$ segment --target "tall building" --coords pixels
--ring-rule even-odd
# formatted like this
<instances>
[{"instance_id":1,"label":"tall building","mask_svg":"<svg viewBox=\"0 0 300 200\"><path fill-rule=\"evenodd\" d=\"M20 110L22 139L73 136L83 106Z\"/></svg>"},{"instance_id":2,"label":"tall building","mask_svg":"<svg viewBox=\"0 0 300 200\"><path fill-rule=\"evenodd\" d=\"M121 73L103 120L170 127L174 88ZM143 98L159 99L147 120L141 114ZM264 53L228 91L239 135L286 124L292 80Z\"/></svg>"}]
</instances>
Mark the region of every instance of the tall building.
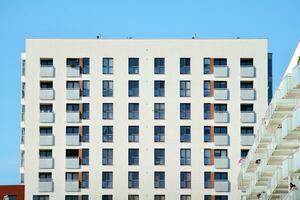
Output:
<instances>
[{"instance_id":1,"label":"tall building","mask_svg":"<svg viewBox=\"0 0 300 200\"><path fill-rule=\"evenodd\" d=\"M239 178L239 186L243 193L243 199L248 200L256 199L267 200L300 200L300 150L299 146L300 132L300 42L288 66L284 76L278 88L275 92L257 132L254 144L248 154L247 158L242 162L242 166Z\"/></svg>"},{"instance_id":2,"label":"tall building","mask_svg":"<svg viewBox=\"0 0 300 200\"><path fill-rule=\"evenodd\" d=\"M242 196L237 183L241 157L245 157L254 140L254 133L268 103L268 84L271 84L270 73L271 54L268 54L267 39L26 39L26 52L22 56L22 112L21 177L25 185L26 200L78 200L139 200L189 200L194 199L217 200L238 199Z\"/></svg>"}]
</instances>

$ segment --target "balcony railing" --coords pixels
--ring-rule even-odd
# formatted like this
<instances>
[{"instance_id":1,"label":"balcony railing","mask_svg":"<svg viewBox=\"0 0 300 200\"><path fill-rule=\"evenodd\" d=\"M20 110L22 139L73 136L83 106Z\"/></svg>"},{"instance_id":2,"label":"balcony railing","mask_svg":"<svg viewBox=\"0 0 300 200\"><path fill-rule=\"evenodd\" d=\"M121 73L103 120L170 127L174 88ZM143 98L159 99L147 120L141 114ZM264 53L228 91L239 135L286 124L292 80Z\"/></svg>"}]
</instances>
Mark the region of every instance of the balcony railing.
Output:
<instances>
[{"instance_id":1,"label":"balcony railing","mask_svg":"<svg viewBox=\"0 0 300 200\"><path fill-rule=\"evenodd\" d=\"M79 100L80 98L80 89L78 88L68 88L66 92L66 98L69 100Z\"/></svg>"},{"instance_id":2,"label":"balcony railing","mask_svg":"<svg viewBox=\"0 0 300 200\"><path fill-rule=\"evenodd\" d=\"M214 141L216 146L228 146L229 144L229 135L227 134L215 134L214 137Z\"/></svg>"},{"instance_id":3,"label":"balcony railing","mask_svg":"<svg viewBox=\"0 0 300 200\"><path fill-rule=\"evenodd\" d=\"M42 146L50 146L54 145L54 137L51 133L51 135L40 135L39 140L39 144Z\"/></svg>"},{"instance_id":4,"label":"balcony railing","mask_svg":"<svg viewBox=\"0 0 300 200\"><path fill-rule=\"evenodd\" d=\"M229 113L226 111L215 111L214 116L214 121L217 123L228 123L229 121Z\"/></svg>"},{"instance_id":5,"label":"balcony railing","mask_svg":"<svg viewBox=\"0 0 300 200\"><path fill-rule=\"evenodd\" d=\"M66 122L69 123L79 123L80 121L80 115L79 111L67 111L66 116Z\"/></svg>"},{"instance_id":6,"label":"balcony railing","mask_svg":"<svg viewBox=\"0 0 300 200\"><path fill-rule=\"evenodd\" d=\"M40 112L40 122L43 123L53 123L54 121L54 113L50 111L48 112Z\"/></svg>"},{"instance_id":7,"label":"balcony railing","mask_svg":"<svg viewBox=\"0 0 300 200\"><path fill-rule=\"evenodd\" d=\"M80 168L79 157L67 157L66 160L66 168L69 169L78 169Z\"/></svg>"},{"instance_id":8,"label":"balcony railing","mask_svg":"<svg viewBox=\"0 0 300 200\"><path fill-rule=\"evenodd\" d=\"M40 91L40 100L53 100L54 98L54 90L51 88L47 89L49 88L41 88Z\"/></svg>"},{"instance_id":9,"label":"balcony railing","mask_svg":"<svg viewBox=\"0 0 300 200\"><path fill-rule=\"evenodd\" d=\"M241 100L255 100L256 98L256 94L254 89L252 88L248 89L241 89Z\"/></svg>"},{"instance_id":10,"label":"balcony railing","mask_svg":"<svg viewBox=\"0 0 300 200\"><path fill-rule=\"evenodd\" d=\"M42 169L52 169L53 167L53 159L51 156L50 158L46 157L41 157L39 160L39 168Z\"/></svg>"},{"instance_id":11,"label":"balcony railing","mask_svg":"<svg viewBox=\"0 0 300 200\"><path fill-rule=\"evenodd\" d=\"M68 192L79 192L79 181L77 180L66 180L65 185L65 191Z\"/></svg>"},{"instance_id":12,"label":"balcony railing","mask_svg":"<svg viewBox=\"0 0 300 200\"><path fill-rule=\"evenodd\" d=\"M40 179L39 182L39 192L53 192L53 183L52 179Z\"/></svg>"},{"instance_id":13,"label":"balcony railing","mask_svg":"<svg viewBox=\"0 0 300 200\"><path fill-rule=\"evenodd\" d=\"M214 89L214 96L215 100L228 100L229 98L229 90L225 88L223 89Z\"/></svg>"},{"instance_id":14,"label":"balcony railing","mask_svg":"<svg viewBox=\"0 0 300 200\"><path fill-rule=\"evenodd\" d=\"M217 77L228 77L229 75L229 70L228 66L214 66L214 76Z\"/></svg>"},{"instance_id":15,"label":"balcony railing","mask_svg":"<svg viewBox=\"0 0 300 200\"><path fill-rule=\"evenodd\" d=\"M43 77L54 77L54 71L55 73L54 68L53 66L52 66L40 66L40 76Z\"/></svg>"},{"instance_id":16,"label":"balcony railing","mask_svg":"<svg viewBox=\"0 0 300 200\"><path fill-rule=\"evenodd\" d=\"M240 70L240 74L242 78L250 78L255 77L255 67L253 66L241 66Z\"/></svg>"}]
</instances>

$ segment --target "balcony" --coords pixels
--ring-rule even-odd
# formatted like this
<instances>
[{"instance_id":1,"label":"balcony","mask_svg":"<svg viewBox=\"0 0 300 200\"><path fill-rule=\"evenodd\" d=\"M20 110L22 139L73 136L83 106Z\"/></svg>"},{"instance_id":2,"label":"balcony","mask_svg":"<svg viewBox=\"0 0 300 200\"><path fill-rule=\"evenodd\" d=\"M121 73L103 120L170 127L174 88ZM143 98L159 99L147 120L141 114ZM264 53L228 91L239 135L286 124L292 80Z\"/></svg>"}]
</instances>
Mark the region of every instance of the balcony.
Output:
<instances>
[{"instance_id":1,"label":"balcony","mask_svg":"<svg viewBox=\"0 0 300 200\"><path fill-rule=\"evenodd\" d=\"M54 98L54 90L52 89L40 89L40 100L53 100Z\"/></svg>"},{"instance_id":2,"label":"balcony","mask_svg":"<svg viewBox=\"0 0 300 200\"><path fill-rule=\"evenodd\" d=\"M248 135L241 135L241 145L244 146L252 146L254 142L255 138L255 137L252 133L250 136L250 134Z\"/></svg>"},{"instance_id":3,"label":"balcony","mask_svg":"<svg viewBox=\"0 0 300 200\"><path fill-rule=\"evenodd\" d=\"M214 89L214 99L217 100L228 100L229 98L229 93L228 89L224 88L226 89Z\"/></svg>"},{"instance_id":4,"label":"balcony","mask_svg":"<svg viewBox=\"0 0 300 200\"><path fill-rule=\"evenodd\" d=\"M43 77L54 77L54 67L52 66L41 66L40 69L40 76Z\"/></svg>"},{"instance_id":5,"label":"balcony","mask_svg":"<svg viewBox=\"0 0 300 200\"><path fill-rule=\"evenodd\" d=\"M39 182L39 192L53 192L53 183L52 179L40 179Z\"/></svg>"},{"instance_id":6,"label":"balcony","mask_svg":"<svg viewBox=\"0 0 300 200\"><path fill-rule=\"evenodd\" d=\"M54 121L54 113L52 112L40 112L40 122L43 123L53 123Z\"/></svg>"},{"instance_id":7,"label":"balcony","mask_svg":"<svg viewBox=\"0 0 300 200\"><path fill-rule=\"evenodd\" d=\"M79 169L80 167L79 161L79 157L67 157L66 160L66 168L69 169Z\"/></svg>"},{"instance_id":8,"label":"balcony","mask_svg":"<svg viewBox=\"0 0 300 200\"><path fill-rule=\"evenodd\" d=\"M299 132L300 128L300 106L299 106L294 110L292 120L292 127L294 130L298 130Z\"/></svg>"},{"instance_id":9,"label":"balcony","mask_svg":"<svg viewBox=\"0 0 300 200\"><path fill-rule=\"evenodd\" d=\"M215 157L214 164L216 169L227 169L229 168L229 164L230 162L228 157Z\"/></svg>"},{"instance_id":10,"label":"balcony","mask_svg":"<svg viewBox=\"0 0 300 200\"><path fill-rule=\"evenodd\" d=\"M215 111L214 116L214 121L217 123L228 123L229 121L229 113L226 111Z\"/></svg>"},{"instance_id":11,"label":"balcony","mask_svg":"<svg viewBox=\"0 0 300 200\"><path fill-rule=\"evenodd\" d=\"M78 66L69 65L68 67L67 65L67 77L80 77L80 68L79 64Z\"/></svg>"},{"instance_id":12,"label":"balcony","mask_svg":"<svg viewBox=\"0 0 300 200\"><path fill-rule=\"evenodd\" d=\"M255 100L256 98L256 93L254 89L250 88L248 89L241 89L241 100Z\"/></svg>"},{"instance_id":13,"label":"balcony","mask_svg":"<svg viewBox=\"0 0 300 200\"><path fill-rule=\"evenodd\" d=\"M79 135L73 134L75 135L66 135L66 145L69 146L78 146L80 143L79 139Z\"/></svg>"},{"instance_id":14,"label":"balcony","mask_svg":"<svg viewBox=\"0 0 300 200\"><path fill-rule=\"evenodd\" d=\"M53 169L53 162L54 164L53 159L52 157L49 158L40 158L39 161L39 168L42 169Z\"/></svg>"},{"instance_id":15,"label":"balcony","mask_svg":"<svg viewBox=\"0 0 300 200\"><path fill-rule=\"evenodd\" d=\"M67 111L66 116L66 122L69 123L79 123L80 121L80 115L79 111Z\"/></svg>"},{"instance_id":16,"label":"balcony","mask_svg":"<svg viewBox=\"0 0 300 200\"><path fill-rule=\"evenodd\" d=\"M39 145L42 146L50 146L54 145L54 136L52 135L40 135L39 140Z\"/></svg>"},{"instance_id":17,"label":"balcony","mask_svg":"<svg viewBox=\"0 0 300 200\"><path fill-rule=\"evenodd\" d=\"M229 72L228 66L214 66L214 76L217 77L228 77L228 73L229 75L228 70Z\"/></svg>"},{"instance_id":18,"label":"balcony","mask_svg":"<svg viewBox=\"0 0 300 200\"><path fill-rule=\"evenodd\" d=\"M230 190L230 184L228 180L215 180L214 185L215 191L218 192L229 192Z\"/></svg>"},{"instance_id":19,"label":"balcony","mask_svg":"<svg viewBox=\"0 0 300 200\"><path fill-rule=\"evenodd\" d=\"M298 64L298 65L294 67L292 74L292 87L296 89L300 89L300 64Z\"/></svg>"},{"instance_id":20,"label":"balcony","mask_svg":"<svg viewBox=\"0 0 300 200\"><path fill-rule=\"evenodd\" d=\"M66 98L69 100L79 100L80 98L80 89L78 88L70 89L69 87L66 92Z\"/></svg>"},{"instance_id":21,"label":"balcony","mask_svg":"<svg viewBox=\"0 0 300 200\"><path fill-rule=\"evenodd\" d=\"M298 76L293 74L289 74L287 75L286 75L281 83L281 98L286 99L295 99L300 98L300 89L298 87L295 79L297 79L298 78L292 76Z\"/></svg>"},{"instance_id":22,"label":"balcony","mask_svg":"<svg viewBox=\"0 0 300 200\"><path fill-rule=\"evenodd\" d=\"M214 137L214 141L216 146L228 146L229 144L229 135L225 134L215 134Z\"/></svg>"},{"instance_id":23,"label":"balcony","mask_svg":"<svg viewBox=\"0 0 300 200\"><path fill-rule=\"evenodd\" d=\"M241 122L244 123L255 123L256 121L256 113L253 111L242 111L241 114Z\"/></svg>"},{"instance_id":24,"label":"balcony","mask_svg":"<svg viewBox=\"0 0 300 200\"><path fill-rule=\"evenodd\" d=\"M255 77L255 67L253 66L241 66L240 70L240 74L242 78L250 78Z\"/></svg>"},{"instance_id":25,"label":"balcony","mask_svg":"<svg viewBox=\"0 0 300 200\"><path fill-rule=\"evenodd\" d=\"M65 191L68 192L79 192L79 181L77 180L66 180L65 185Z\"/></svg>"}]
</instances>

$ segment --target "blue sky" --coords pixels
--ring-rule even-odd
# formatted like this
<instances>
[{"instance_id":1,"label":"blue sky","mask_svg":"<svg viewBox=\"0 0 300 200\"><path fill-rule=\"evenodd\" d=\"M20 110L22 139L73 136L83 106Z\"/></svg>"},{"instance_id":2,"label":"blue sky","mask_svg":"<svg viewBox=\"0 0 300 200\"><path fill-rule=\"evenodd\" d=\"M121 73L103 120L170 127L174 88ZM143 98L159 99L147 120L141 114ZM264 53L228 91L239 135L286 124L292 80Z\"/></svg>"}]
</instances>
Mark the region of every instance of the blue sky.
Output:
<instances>
[{"instance_id":1,"label":"blue sky","mask_svg":"<svg viewBox=\"0 0 300 200\"><path fill-rule=\"evenodd\" d=\"M2 95L0 102L0 184L13 184L19 182L19 137L20 129L19 125L20 111L20 54L24 49L24 40L31 37L54 38L60 37L65 38L95 38L96 34L101 33L104 38L124 38L130 36L136 38L150 37L157 38L190 38L195 32L199 38L265 37L269 39L269 48L273 55L273 63L274 87L276 88L300 37L300 23L299 16L300 0L294 0L179 0L100 0L15 0L0 0L0 67L1 71L0 88Z\"/></svg>"}]
</instances>

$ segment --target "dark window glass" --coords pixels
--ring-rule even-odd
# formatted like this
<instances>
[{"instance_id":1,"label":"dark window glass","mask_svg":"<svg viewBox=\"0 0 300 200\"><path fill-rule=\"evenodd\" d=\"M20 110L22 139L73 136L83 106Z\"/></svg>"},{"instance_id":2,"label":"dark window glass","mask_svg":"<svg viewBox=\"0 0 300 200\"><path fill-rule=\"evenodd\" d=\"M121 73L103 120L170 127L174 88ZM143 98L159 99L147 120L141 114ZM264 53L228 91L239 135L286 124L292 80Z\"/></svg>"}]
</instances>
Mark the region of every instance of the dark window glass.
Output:
<instances>
[{"instance_id":1,"label":"dark window glass","mask_svg":"<svg viewBox=\"0 0 300 200\"><path fill-rule=\"evenodd\" d=\"M154 126L154 142L165 142L165 126Z\"/></svg>"},{"instance_id":2,"label":"dark window glass","mask_svg":"<svg viewBox=\"0 0 300 200\"><path fill-rule=\"evenodd\" d=\"M180 142L191 142L191 127L189 126L180 126Z\"/></svg>"},{"instance_id":3,"label":"dark window glass","mask_svg":"<svg viewBox=\"0 0 300 200\"><path fill-rule=\"evenodd\" d=\"M102 142L113 142L113 126L103 126L102 129Z\"/></svg>"},{"instance_id":4,"label":"dark window glass","mask_svg":"<svg viewBox=\"0 0 300 200\"><path fill-rule=\"evenodd\" d=\"M203 63L204 61L204 71L203 69L204 74L211 74L212 73L211 70L211 66L210 68L211 63L210 62L210 58L204 58Z\"/></svg>"},{"instance_id":5,"label":"dark window glass","mask_svg":"<svg viewBox=\"0 0 300 200\"><path fill-rule=\"evenodd\" d=\"M180 74L190 74L191 69L190 71L191 66L190 63L190 58L180 58Z\"/></svg>"},{"instance_id":6,"label":"dark window glass","mask_svg":"<svg viewBox=\"0 0 300 200\"><path fill-rule=\"evenodd\" d=\"M165 58L154 58L154 74L164 74L165 72Z\"/></svg>"},{"instance_id":7,"label":"dark window glass","mask_svg":"<svg viewBox=\"0 0 300 200\"><path fill-rule=\"evenodd\" d=\"M129 58L129 62L128 60L129 64L127 65L129 65L128 72L130 74L139 74L139 58Z\"/></svg>"}]
</instances>

